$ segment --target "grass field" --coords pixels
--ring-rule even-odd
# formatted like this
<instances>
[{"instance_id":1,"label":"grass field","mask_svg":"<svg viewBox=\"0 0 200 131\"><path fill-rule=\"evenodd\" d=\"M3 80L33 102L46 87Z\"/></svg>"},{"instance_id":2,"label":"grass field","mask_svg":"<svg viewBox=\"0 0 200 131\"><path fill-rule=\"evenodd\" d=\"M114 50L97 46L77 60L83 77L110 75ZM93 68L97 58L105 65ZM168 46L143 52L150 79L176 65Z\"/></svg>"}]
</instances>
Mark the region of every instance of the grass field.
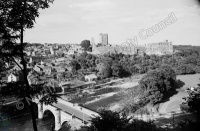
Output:
<instances>
[{"instance_id":1,"label":"grass field","mask_svg":"<svg viewBox=\"0 0 200 131\"><path fill-rule=\"evenodd\" d=\"M198 86L199 83L200 85L200 74L195 74L193 75L181 75L177 76L177 80L180 80L184 82L185 83L183 87L181 89L185 90L186 89L189 87L194 86Z\"/></svg>"}]
</instances>

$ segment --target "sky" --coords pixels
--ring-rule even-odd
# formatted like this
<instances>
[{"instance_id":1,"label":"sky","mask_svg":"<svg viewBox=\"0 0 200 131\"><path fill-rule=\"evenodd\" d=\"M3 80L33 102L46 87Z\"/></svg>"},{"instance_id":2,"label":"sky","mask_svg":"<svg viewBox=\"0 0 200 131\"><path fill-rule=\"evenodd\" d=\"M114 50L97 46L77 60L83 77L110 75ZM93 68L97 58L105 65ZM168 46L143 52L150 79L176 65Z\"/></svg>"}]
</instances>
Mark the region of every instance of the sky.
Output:
<instances>
[{"instance_id":1,"label":"sky","mask_svg":"<svg viewBox=\"0 0 200 131\"><path fill-rule=\"evenodd\" d=\"M83 39L91 40L92 36L95 40L95 44L99 42L99 33L108 33L109 41L110 44L121 44L129 39L137 38L138 44L143 44L160 42L165 40L169 40L175 45L200 45L200 7L195 0L54 0L54 4L51 4L49 8L44 10L40 10L40 16L36 19L36 23L34 27L25 31L25 41L32 43L75 43L80 44ZM146 31L148 29L165 20L172 12L177 20L172 23L161 30L145 39L140 38L139 33L142 29Z\"/></svg>"}]
</instances>

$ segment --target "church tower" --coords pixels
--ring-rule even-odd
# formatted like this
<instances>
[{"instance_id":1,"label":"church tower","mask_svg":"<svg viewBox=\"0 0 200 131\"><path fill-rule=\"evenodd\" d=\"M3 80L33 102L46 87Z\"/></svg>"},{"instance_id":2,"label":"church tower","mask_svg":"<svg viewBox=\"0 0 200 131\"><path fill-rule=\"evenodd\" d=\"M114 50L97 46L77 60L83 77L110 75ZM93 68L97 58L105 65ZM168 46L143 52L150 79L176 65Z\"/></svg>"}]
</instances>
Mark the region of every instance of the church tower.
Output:
<instances>
[{"instance_id":1,"label":"church tower","mask_svg":"<svg viewBox=\"0 0 200 131\"><path fill-rule=\"evenodd\" d=\"M92 53L94 51L96 47L95 42L93 36L91 39L91 43L90 41L92 48Z\"/></svg>"}]
</instances>

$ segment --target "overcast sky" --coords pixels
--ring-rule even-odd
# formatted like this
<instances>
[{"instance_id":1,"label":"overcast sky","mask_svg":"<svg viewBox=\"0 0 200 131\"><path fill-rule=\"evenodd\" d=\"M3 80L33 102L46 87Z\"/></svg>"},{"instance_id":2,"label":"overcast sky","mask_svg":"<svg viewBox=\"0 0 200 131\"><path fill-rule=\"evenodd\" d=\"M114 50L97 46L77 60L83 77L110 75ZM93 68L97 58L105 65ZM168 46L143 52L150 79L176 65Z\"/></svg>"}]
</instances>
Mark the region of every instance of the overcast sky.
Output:
<instances>
[{"instance_id":1,"label":"overcast sky","mask_svg":"<svg viewBox=\"0 0 200 131\"><path fill-rule=\"evenodd\" d=\"M40 11L40 17L36 19L36 23L34 29L26 30L25 35L25 41L32 43L36 42L43 43L81 43L82 40L86 39L91 40L91 36L95 38L95 43L99 43L99 33L108 33L109 39L109 43L114 44L120 44L131 38L137 37L138 41L138 44L143 44L148 43L159 42L167 39L173 42L173 44L178 45L182 44L183 45L200 45L200 9L199 5L192 0L54 0L54 3L47 9ZM142 29L146 30L147 29L166 19L171 12L173 12L177 19L173 24L169 25L164 29L156 33L144 40L138 37L139 31Z\"/></svg>"}]
</instances>

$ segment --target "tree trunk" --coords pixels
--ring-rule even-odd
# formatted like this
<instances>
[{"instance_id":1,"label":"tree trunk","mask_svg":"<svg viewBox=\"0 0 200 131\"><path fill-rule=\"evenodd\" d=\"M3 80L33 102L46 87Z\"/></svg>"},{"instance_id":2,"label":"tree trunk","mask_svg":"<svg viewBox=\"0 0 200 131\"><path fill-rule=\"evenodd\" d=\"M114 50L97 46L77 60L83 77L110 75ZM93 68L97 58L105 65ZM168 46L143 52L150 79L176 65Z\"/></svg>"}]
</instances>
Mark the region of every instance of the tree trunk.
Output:
<instances>
[{"instance_id":1,"label":"tree trunk","mask_svg":"<svg viewBox=\"0 0 200 131\"><path fill-rule=\"evenodd\" d=\"M27 76L27 71L26 62L24 58L23 54L21 54L21 59L22 61L21 62L23 66L23 72L22 70L23 74L25 83L28 90L30 89L30 87ZM37 129L36 118L34 112L33 105L31 101L30 104L31 105L29 105L31 113L33 125L34 131L39 131ZM23 37L23 30L21 33L21 37ZM21 45L23 42L23 38L21 38ZM27 97L31 99L30 96ZM29 95L29 91L28 94Z\"/></svg>"},{"instance_id":2,"label":"tree trunk","mask_svg":"<svg viewBox=\"0 0 200 131\"><path fill-rule=\"evenodd\" d=\"M24 51L23 47L24 41L23 42L24 30L24 25L23 27L24 23L23 25L24 21L23 23L24 19L24 12L26 9L26 0L25 0L23 4L24 4L24 6L22 14L21 29L20 35L21 35L20 39L21 49L21 53L20 51L21 55L20 54L21 58L21 63L23 66L23 70L22 70L24 78L25 83L26 85L26 89L27 87L28 93L26 94L30 95L29 92L30 87L27 76L28 76L27 73L27 67L25 59L23 53L23 49ZM37 127L36 118L34 113L33 104L34 103L30 102L30 105L29 105L32 118L32 122L34 131L38 131ZM29 99L30 98L32 96L28 96Z\"/></svg>"},{"instance_id":3,"label":"tree trunk","mask_svg":"<svg viewBox=\"0 0 200 131\"><path fill-rule=\"evenodd\" d=\"M29 91L30 87L27 76L28 76L27 73L26 61L25 60L23 55L23 51L21 54L21 62L23 66L23 72L22 70L24 78L24 79L26 86L27 90ZM37 129L36 118L34 113L33 104L34 103L30 102L30 105L29 105L31 113L32 118L33 126L34 131L39 131ZM21 33L21 44L23 44L23 30ZM27 97L31 99L30 96ZM27 93L29 96L29 92Z\"/></svg>"},{"instance_id":4,"label":"tree trunk","mask_svg":"<svg viewBox=\"0 0 200 131\"><path fill-rule=\"evenodd\" d=\"M30 102L30 109L32 118L32 122L34 131L38 131L37 126L36 119L34 111L33 104L34 103Z\"/></svg>"}]
</instances>

